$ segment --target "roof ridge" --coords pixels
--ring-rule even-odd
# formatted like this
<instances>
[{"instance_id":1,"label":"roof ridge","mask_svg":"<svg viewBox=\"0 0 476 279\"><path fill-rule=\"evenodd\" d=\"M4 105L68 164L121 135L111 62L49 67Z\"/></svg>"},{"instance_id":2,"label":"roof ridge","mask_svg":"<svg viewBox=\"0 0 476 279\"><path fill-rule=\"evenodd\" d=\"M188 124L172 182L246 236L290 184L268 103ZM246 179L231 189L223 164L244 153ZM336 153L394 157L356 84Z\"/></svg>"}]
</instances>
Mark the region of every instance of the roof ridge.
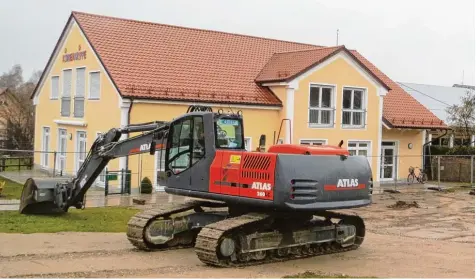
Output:
<instances>
[{"instance_id":1,"label":"roof ridge","mask_svg":"<svg viewBox=\"0 0 476 279\"><path fill-rule=\"evenodd\" d=\"M341 45L337 46L323 46L318 48L314 48L298 50L283 51L279 52L275 52L274 54L280 54L291 53L302 52L311 51L322 50L336 48L334 49L341 48L345 48L345 46L344 45Z\"/></svg>"},{"instance_id":2,"label":"roof ridge","mask_svg":"<svg viewBox=\"0 0 476 279\"><path fill-rule=\"evenodd\" d=\"M77 11L72 11L71 14L73 15L78 14L90 16L107 18L112 19L126 21L139 23L146 24L166 26L170 27L200 31L225 34L239 36L252 38L264 40L275 41L289 43L304 45L315 47L322 47L324 46L300 42L271 38L245 34L236 33L216 30L206 29L176 25L156 22L141 20L137 20L128 18L124 18L115 16L111 16Z\"/></svg>"}]
</instances>

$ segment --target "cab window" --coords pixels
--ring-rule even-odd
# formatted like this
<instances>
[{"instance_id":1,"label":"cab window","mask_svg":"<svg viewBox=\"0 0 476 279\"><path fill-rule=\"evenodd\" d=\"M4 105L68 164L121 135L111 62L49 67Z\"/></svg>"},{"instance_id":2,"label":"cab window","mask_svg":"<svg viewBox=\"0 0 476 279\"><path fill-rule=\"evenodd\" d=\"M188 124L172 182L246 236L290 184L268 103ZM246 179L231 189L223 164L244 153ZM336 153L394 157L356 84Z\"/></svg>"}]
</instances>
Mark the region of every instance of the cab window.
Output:
<instances>
[{"instance_id":1,"label":"cab window","mask_svg":"<svg viewBox=\"0 0 476 279\"><path fill-rule=\"evenodd\" d=\"M168 165L168 169L177 174L186 170L205 155L205 143L203 121L202 116L195 116L174 123L170 129L171 136L170 143L168 143L169 150L166 160Z\"/></svg>"},{"instance_id":2,"label":"cab window","mask_svg":"<svg viewBox=\"0 0 476 279\"><path fill-rule=\"evenodd\" d=\"M222 149L242 149L244 148L242 123L241 120L233 119L221 118L216 121L215 126L216 147Z\"/></svg>"}]
</instances>

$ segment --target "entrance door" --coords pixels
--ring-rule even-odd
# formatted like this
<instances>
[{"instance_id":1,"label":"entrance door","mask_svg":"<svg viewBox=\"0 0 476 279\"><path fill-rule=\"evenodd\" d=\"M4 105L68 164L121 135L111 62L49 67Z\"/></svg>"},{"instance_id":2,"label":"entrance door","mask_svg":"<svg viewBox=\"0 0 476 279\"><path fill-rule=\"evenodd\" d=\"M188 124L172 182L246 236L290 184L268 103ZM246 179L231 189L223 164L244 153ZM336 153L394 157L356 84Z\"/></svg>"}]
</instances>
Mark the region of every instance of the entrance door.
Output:
<instances>
[{"instance_id":1,"label":"entrance door","mask_svg":"<svg viewBox=\"0 0 476 279\"><path fill-rule=\"evenodd\" d=\"M78 131L77 134L76 156L76 173L77 173L81 166L83 164L86 157L87 152L86 147L86 132L82 131Z\"/></svg>"},{"instance_id":2,"label":"entrance door","mask_svg":"<svg viewBox=\"0 0 476 279\"><path fill-rule=\"evenodd\" d=\"M396 172L396 146L395 142L382 142L381 155L381 169L380 176L381 180L392 180L395 178Z\"/></svg>"}]
</instances>

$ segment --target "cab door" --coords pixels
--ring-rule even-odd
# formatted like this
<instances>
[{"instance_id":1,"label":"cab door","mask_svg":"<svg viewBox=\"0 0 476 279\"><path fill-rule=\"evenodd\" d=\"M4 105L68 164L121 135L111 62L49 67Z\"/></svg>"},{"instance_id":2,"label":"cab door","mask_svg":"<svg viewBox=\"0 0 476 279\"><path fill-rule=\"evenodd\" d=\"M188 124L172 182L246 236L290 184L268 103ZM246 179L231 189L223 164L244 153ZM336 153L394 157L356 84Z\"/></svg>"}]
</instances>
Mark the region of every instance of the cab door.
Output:
<instances>
[{"instance_id":1,"label":"cab door","mask_svg":"<svg viewBox=\"0 0 476 279\"><path fill-rule=\"evenodd\" d=\"M190 189L192 171L191 173L192 146L193 146L192 140L193 118L191 117L186 117L172 123L169 131L170 135L167 143L166 158L166 164L165 168L167 176L167 187L182 189Z\"/></svg>"}]
</instances>

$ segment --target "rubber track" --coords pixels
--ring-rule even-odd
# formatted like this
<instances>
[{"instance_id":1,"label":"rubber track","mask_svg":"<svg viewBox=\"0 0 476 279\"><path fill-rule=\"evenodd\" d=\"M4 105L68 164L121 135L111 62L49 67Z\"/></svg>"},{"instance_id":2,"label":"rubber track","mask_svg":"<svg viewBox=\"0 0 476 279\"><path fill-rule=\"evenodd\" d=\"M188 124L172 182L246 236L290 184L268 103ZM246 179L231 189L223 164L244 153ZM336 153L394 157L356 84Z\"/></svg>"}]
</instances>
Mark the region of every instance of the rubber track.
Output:
<instances>
[{"instance_id":1,"label":"rubber track","mask_svg":"<svg viewBox=\"0 0 476 279\"><path fill-rule=\"evenodd\" d=\"M234 229L236 229L244 225L248 225L252 223L258 223L268 218L268 215L253 214L251 213L217 222L202 228L196 239L195 250L198 257L203 263L219 267L242 267L277 262L282 262L295 259L312 257L317 256L344 252L354 250L356 250L360 245L356 244L346 247L337 248L332 245L326 248L322 247L306 253L292 254L282 257L276 257L267 255L263 260L252 260L245 262L233 262L220 260L217 256L217 250L219 246L219 240L224 234ZM326 212L325 214L317 216L346 219L347 217L354 218L359 218L361 217L331 212ZM271 250L273 253L278 249Z\"/></svg>"},{"instance_id":2,"label":"rubber track","mask_svg":"<svg viewBox=\"0 0 476 279\"><path fill-rule=\"evenodd\" d=\"M138 249L148 251L167 250L193 247L193 244L176 246L172 247L166 244L156 245L155 244L147 245L145 237L145 229L148 224L155 219L169 215L187 211L197 207L214 205L217 206L222 204L205 201L195 200L177 204L170 204L156 208L145 210L134 215L128 222L127 235L128 241Z\"/></svg>"}]
</instances>

